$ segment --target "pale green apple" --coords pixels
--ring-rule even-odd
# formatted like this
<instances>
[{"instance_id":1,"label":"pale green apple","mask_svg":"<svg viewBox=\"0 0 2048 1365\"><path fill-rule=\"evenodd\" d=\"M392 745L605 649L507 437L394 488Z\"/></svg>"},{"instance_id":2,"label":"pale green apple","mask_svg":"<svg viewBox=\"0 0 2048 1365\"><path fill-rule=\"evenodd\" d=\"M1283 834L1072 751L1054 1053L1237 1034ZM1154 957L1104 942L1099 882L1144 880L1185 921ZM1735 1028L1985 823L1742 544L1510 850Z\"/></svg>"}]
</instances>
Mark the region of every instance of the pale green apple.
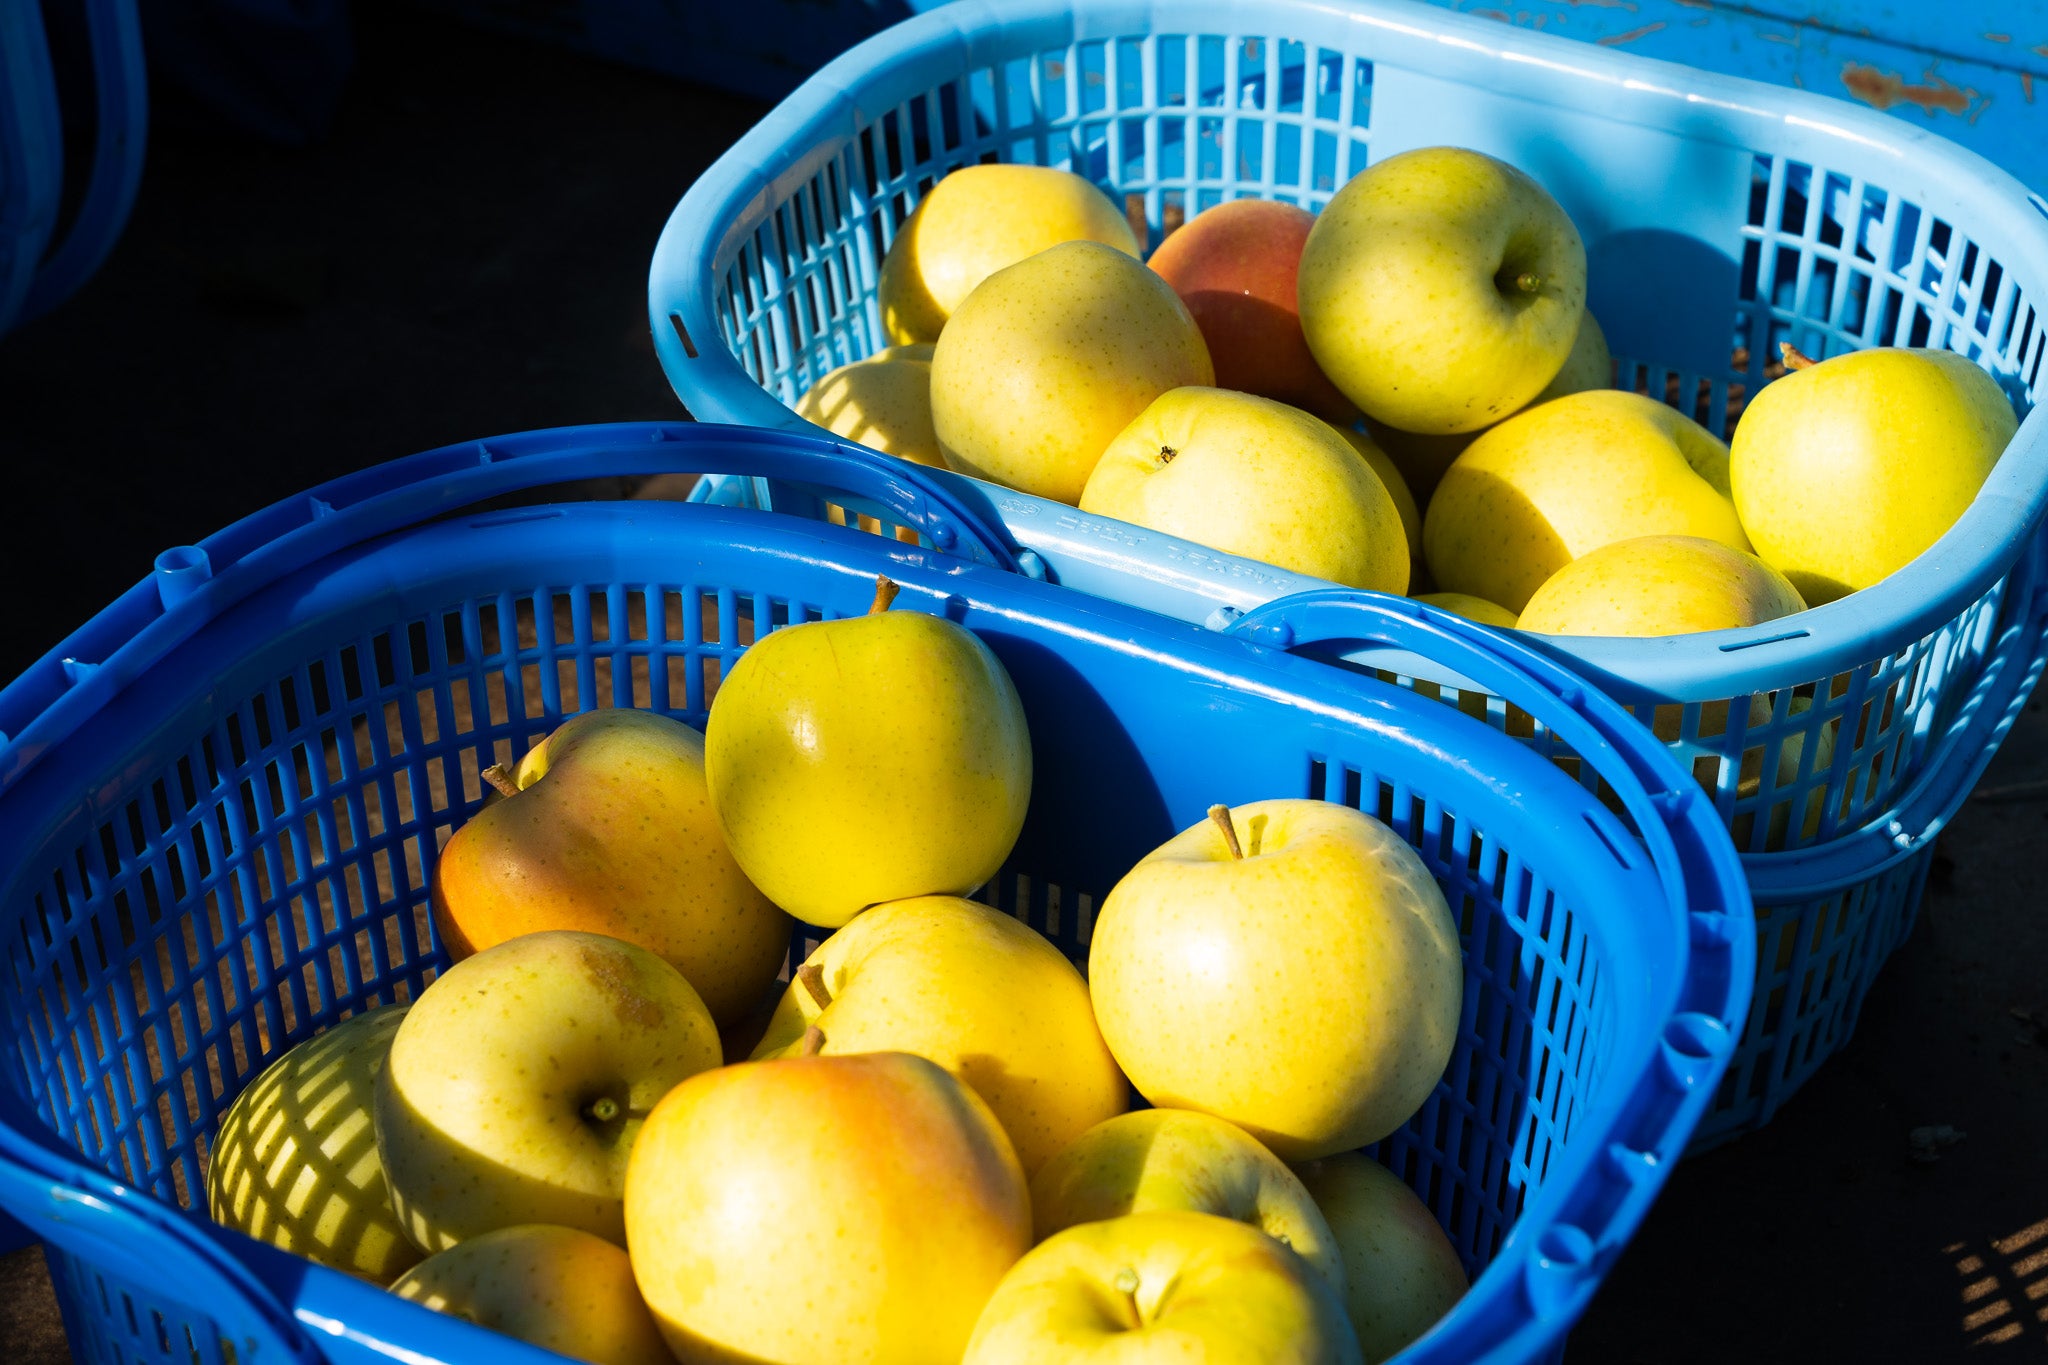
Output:
<instances>
[{"instance_id":1,"label":"pale green apple","mask_svg":"<svg viewBox=\"0 0 2048 1365\"><path fill-rule=\"evenodd\" d=\"M864 616L792 625L756 642L742 655L717 692L707 722L706 766L713 807L739 866L774 902L811 925L836 928L870 905L922 895L964 895L985 883L1002 866L1021 831L1030 795L1032 752L1022 704L1006 671L988 646L959 624L924 612L886 610L897 588L882 578L874 609Z\"/></svg>"},{"instance_id":2,"label":"pale green apple","mask_svg":"<svg viewBox=\"0 0 2048 1365\"><path fill-rule=\"evenodd\" d=\"M1071 1227L1040 1244L1014 1266L984 1307L961 1365L1319 1365L1351 1365L1361 1359L1339 1298L1324 1278L1284 1244L1243 1223L1205 1213L1161 1209Z\"/></svg>"},{"instance_id":3,"label":"pale green apple","mask_svg":"<svg viewBox=\"0 0 2048 1365\"><path fill-rule=\"evenodd\" d=\"M1411 432L1442 434L1475 431L1515 412L1544 390L1567 361L1585 309L1586 255L1580 236L1559 204L1527 174L1482 152L1435 146L1407 151L1377 162L1343 186L1322 211L1303 251L1298 286L1301 320L1311 351L1329 378L1373 420Z\"/></svg>"},{"instance_id":4,"label":"pale green apple","mask_svg":"<svg viewBox=\"0 0 2048 1365\"><path fill-rule=\"evenodd\" d=\"M1753 626L1803 610L1806 606L1790 581L1758 557L1716 541L1684 535L1652 535L1617 541L1597 548L1564 565L1535 591L1519 615L1519 629L1545 634L1585 636L1667 636Z\"/></svg>"},{"instance_id":5,"label":"pale green apple","mask_svg":"<svg viewBox=\"0 0 2048 1365\"><path fill-rule=\"evenodd\" d=\"M1519 623L1517 615L1489 601L1469 594L1452 592L1421 594L1415 599L1484 625L1504 629L1515 629Z\"/></svg>"},{"instance_id":6,"label":"pale green apple","mask_svg":"<svg viewBox=\"0 0 2048 1365\"><path fill-rule=\"evenodd\" d=\"M1080 508L1348 587L1404 593L1409 575L1408 548L1396 503L1370 465L1335 429L1312 415L1273 400L1214 387L1182 387L1158 396L1108 445L1081 495Z\"/></svg>"},{"instance_id":7,"label":"pale green apple","mask_svg":"<svg viewBox=\"0 0 2048 1365\"><path fill-rule=\"evenodd\" d=\"M1633 393L1600 389L1567 395L1518 414L1477 438L1445 474L1424 516L1425 553L1438 589L1472 594L1520 614L1537 588L1569 562L1615 541L1655 535L1699 536L1745 552L1751 549L1728 494L1728 450L1710 432L1663 404Z\"/></svg>"},{"instance_id":8,"label":"pale green apple","mask_svg":"<svg viewBox=\"0 0 2048 1365\"><path fill-rule=\"evenodd\" d=\"M1025 922L987 906L950 896L929 896L880 904L861 913L821 945L797 972L753 1056L757 1059L796 1054L811 1026L823 1031L823 1055L888 1051L914 1052L947 1068L986 1100L1014 1144L1027 1176L1084 1132L1128 1106L1128 1087L1095 1026L1086 982L1062 952Z\"/></svg>"},{"instance_id":9,"label":"pale green apple","mask_svg":"<svg viewBox=\"0 0 2048 1365\"><path fill-rule=\"evenodd\" d=\"M989 275L1063 242L1082 240L1101 243L1135 259L1141 247L1125 217L1097 186L1070 171L1025 164L977 164L953 170L935 186L897 234L883 260L876 288L886 336L894 343L935 342L951 315Z\"/></svg>"},{"instance_id":10,"label":"pale green apple","mask_svg":"<svg viewBox=\"0 0 2048 1365\"><path fill-rule=\"evenodd\" d=\"M1293 1249L1341 1293L1346 1269L1327 1223L1297 1176L1247 1132L1226 1120L1195 1111L1154 1108L1125 1113L1094 1126L1057 1155L1033 1180L1034 1235L1041 1241L1073 1225L1170 1208L1213 1214L1253 1226Z\"/></svg>"},{"instance_id":11,"label":"pale green apple","mask_svg":"<svg viewBox=\"0 0 2048 1365\"><path fill-rule=\"evenodd\" d=\"M1977 364L1946 350L1879 348L1848 353L1797 369L1765 388L1748 404L1735 433L1730 465L1734 502L1759 554L1788 577L1809 604L1819 605L1876 583L1928 549L1966 512L2017 429L2016 413L1997 383Z\"/></svg>"},{"instance_id":12,"label":"pale green apple","mask_svg":"<svg viewBox=\"0 0 2048 1365\"><path fill-rule=\"evenodd\" d=\"M209 1211L216 1222L320 1263L383 1285L419 1259L391 1206L385 1174L376 1149L371 1110L376 1074L382 1067L407 1006L389 1005L353 1016L283 1053L237 1097L215 1136L207 1175Z\"/></svg>"},{"instance_id":13,"label":"pale green apple","mask_svg":"<svg viewBox=\"0 0 2048 1365\"><path fill-rule=\"evenodd\" d=\"M1370 1365L1389 1359L1433 1326L1463 1296L1469 1282L1453 1245L1427 1206L1389 1170L1353 1151L1306 1163L1297 1172L1326 1218L1340 1249L1347 1275L1344 1302L1364 1360Z\"/></svg>"},{"instance_id":14,"label":"pale green apple","mask_svg":"<svg viewBox=\"0 0 2048 1365\"><path fill-rule=\"evenodd\" d=\"M1214 383L1212 363L1195 322L1171 286L1128 254L1094 242L1067 242L992 274L961 304L939 340L932 364L932 405L935 430L948 468L1057 501L1076 503L1105 447L1159 395L1173 388Z\"/></svg>"},{"instance_id":15,"label":"pale green apple","mask_svg":"<svg viewBox=\"0 0 2048 1365\"><path fill-rule=\"evenodd\" d=\"M1455 1047L1464 966L1456 923L1420 856L1382 822L1339 804L1289 798L1221 809L1148 855L1112 889L1099 909L1090 949L1090 988L1102 1034L1133 1084L1155 1105L1211 1112L1242 1127L1284 1160L1301 1160L1371 1143L1405 1123L1435 1087Z\"/></svg>"},{"instance_id":16,"label":"pale green apple","mask_svg":"<svg viewBox=\"0 0 2048 1365\"><path fill-rule=\"evenodd\" d=\"M1013 1148L986 1104L942 1067L909 1053L888 1052L743 1063L693 1077L667 1094L648 1121L628 1171L626 1224L637 1283L682 1365L867 1361L874 1365L954 1365L986 1300L1030 1243L1030 1196Z\"/></svg>"},{"instance_id":17,"label":"pale green apple","mask_svg":"<svg viewBox=\"0 0 2048 1365\"><path fill-rule=\"evenodd\" d=\"M528 1223L484 1233L428 1257L391 1286L391 1292L404 1299L592 1365L675 1365L638 1290L627 1254L615 1244L579 1229Z\"/></svg>"},{"instance_id":18,"label":"pale green apple","mask_svg":"<svg viewBox=\"0 0 2048 1365\"><path fill-rule=\"evenodd\" d=\"M677 969L645 949L600 934L548 930L507 941L451 967L415 1001L395 1037L375 1089L375 1133L399 1216L415 1245L434 1252L493 1229L537 1222L573 1227L624 1244L623 1197L627 1160L648 1111L677 1082L721 1063L716 1026L694 990Z\"/></svg>"},{"instance_id":19,"label":"pale green apple","mask_svg":"<svg viewBox=\"0 0 2048 1365\"><path fill-rule=\"evenodd\" d=\"M733 1021L762 998L785 959L791 923L740 871L718 827L707 792L703 735L659 713L619 708L588 712L567 721L528 751L510 775L496 768L485 774L512 794L493 801L454 834L437 859L432 881L433 914L442 942L456 960L527 933L550 929L575 929L619 938L649 948L681 971L720 1022Z\"/></svg>"},{"instance_id":20,"label":"pale green apple","mask_svg":"<svg viewBox=\"0 0 2048 1365\"><path fill-rule=\"evenodd\" d=\"M885 355L836 368L807 390L796 406L797 414L838 436L918 464L943 468L931 414L931 366L929 360Z\"/></svg>"}]
</instances>

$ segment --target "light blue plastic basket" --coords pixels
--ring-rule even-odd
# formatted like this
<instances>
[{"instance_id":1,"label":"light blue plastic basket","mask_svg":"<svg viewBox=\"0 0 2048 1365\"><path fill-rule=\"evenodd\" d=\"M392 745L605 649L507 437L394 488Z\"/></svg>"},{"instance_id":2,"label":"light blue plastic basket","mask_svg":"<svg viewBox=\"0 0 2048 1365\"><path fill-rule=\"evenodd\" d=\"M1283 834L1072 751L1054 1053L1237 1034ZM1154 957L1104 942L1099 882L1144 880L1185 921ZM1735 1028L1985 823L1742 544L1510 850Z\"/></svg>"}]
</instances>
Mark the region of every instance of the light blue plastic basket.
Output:
<instances>
[{"instance_id":1,"label":"light blue plastic basket","mask_svg":"<svg viewBox=\"0 0 2048 1365\"><path fill-rule=\"evenodd\" d=\"M523 1365L550 1357L217 1228L203 1216L206 1144L241 1086L284 1048L350 1012L417 993L446 961L434 939L426 892L441 841L481 805L480 767L514 759L567 715L596 705L649 706L701 725L718 680L760 631L864 610L879 572L903 585L895 609L941 612L981 634L1015 679L1033 734L1034 800L1016 853L985 894L1083 961L1094 904L1135 860L1218 802L1297 794L1373 811L1418 849L1459 917L1467 964L1463 1014L1453 1061L1430 1101L1376 1153L1428 1201L1477 1279L1464 1301L1402 1359L1417 1363L1552 1359L1704 1113L1747 1009L1754 935L1740 865L1703 792L1624 711L1543 654L1421 605L1334 590L1292 602L1286 615L1300 648L1325 639L1413 654L1474 679L1567 740L1607 782L1607 802L1492 726L1340 667L1028 580L1006 535L932 478L857 448L781 434L679 423L540 432L453 447L349 476L182 549L0 696L0 952L0 1203L45 1239L74 1352L93 1365L404 1361ZM463 508L566 480L681 469L759 474L879 506L952 554L787 515L667 502Z\"/></svg>"},{"instance_id":2,"label":"light blue plastic basket","mask_svg":"<svg viewBox=\"0 0 2048 1365\"><path fill-rule=\"evenodd\" d=\"M139 184L147 131L147 94L136 0L73 0L89 46L94 114L92 155L74 211L60 234L58 228L65 173L58 93L40 5L34 3L0 4L0 333L61 303L97 270L124 227Z\"/></svg>"},{"instance_id":3,"label":"light blue plastic basket","mask_svg":"<svg viewBox=\"0 0 2048 1365\"><path fill-rule=\"evenodd\" d=\"M1588 242L1591 304L1613 344L1623 385L1660 397L1721 433L1784 340L1820 357L1875 343L1949 347L1985 364L2026 412L2041 376L2048 277L2048 205L1976 155L1867 109L1391 0L1187 0L958 0L873 38L821 71L736 144L684 196L657 245L648 289L655 344L675 391L698 418L814 432L789 407L817 377L884 344L873 294L879 258L920 196L950 168L992 158L1077 169L1159 230L1167 205L1191 214L1231 196L1272 196L1316 208L1369 160L1430 143L1475 146L1528 169L1567 207ZM1675 757L1700 777L1745 856L1766 936L1755 1017L1703 1141L1761 1124L1848 1034L1865 989L1918 899L1911 870L1968 790L2040 672L2047 606L2029 550L2048 494L2048 419L2030 415L1968 515L1925 555L1878 586L1785 623L1674 639L1540 641L1666 734ZM957 480L1030 551L1032 569L1062 584L1221 628L1277 596L1326 585L1007 490ZM826 512L761 480L705 485L714 499ZM1796 771L1778 771L1786 743L1799 744ZM1821 730L1833 741L1831 762L1816 766Z\"/></svg>"}]
</instances>

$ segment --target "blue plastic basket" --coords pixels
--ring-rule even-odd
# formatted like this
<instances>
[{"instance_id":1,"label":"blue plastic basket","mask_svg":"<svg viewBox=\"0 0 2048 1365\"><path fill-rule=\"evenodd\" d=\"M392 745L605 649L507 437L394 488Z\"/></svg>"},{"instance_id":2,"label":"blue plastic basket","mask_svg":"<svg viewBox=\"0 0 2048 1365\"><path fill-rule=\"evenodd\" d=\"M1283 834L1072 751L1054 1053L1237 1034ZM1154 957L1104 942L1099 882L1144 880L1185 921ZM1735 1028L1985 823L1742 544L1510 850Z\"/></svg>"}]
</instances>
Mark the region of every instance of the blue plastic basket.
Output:
<instances>
[{"instance_id":1,"label":"blue plastic basket","mask_svg":"<svg viewBox=\"0 0 2048 1365\"><path fill-rule=\"evenodd\" d=\"M758 631L865 609L878 571L903 585L896 608L942 612L981 633L1015 678L1034 732L1034 802L1018 850L986 894L1083 960L1094 903L1136 859L1216 802L1304 794L1375 811L1421 851L1460 918L1468 967L1458 1047L1442 1086L1378 1155L1427 1199L1477 1278L1470 1294L1406 1360L1519 1361L1550 1357L1644 1213L1711 1096L1748 1003L1753 933L1739 863L1704 794L1623 711L1545 656L1419 605L1336 591L1294 603L1297 634L1437 659L1556 728L1606 781L1608 801L1479 720L1340 668L1028 580L1003 533L922 473L839 443L688 423L531 433L440 450L344 478L160 558L158 569L0 695L0 906L8 963L0 991L7 1043L0 1095L0 1204L44 1237L75 1353L89 1362L369 1361L555 1360L213 1226L204 1216L203 1172L211 1131L241 1086L281 1050L350 1012L416 994L443 964L425 892L440 842L480 804L479 767L512 759L579 707L646 705L701 724L718 680ZM884 506L951 554L784 515L664 502L463 508L566 480L680 469L765 474Z\"/></svg>"},{"instance_id":2,"label":"blue plastic basket","mask_svg":"<svg viewBox=\"0 0 2048 1365\"><path fill-rule=\"evenodd\" d=\"M68 298L99 266L123 230L139 184L147 131L147 94L136 0L76 0L89 51L94 115L93 152L75 208L61 234L58 229L65 172L58 88L39 4L0 4L0 334L18 322L39 316Z\"/></svg>"},{"instance_id":3,"label":"blue plastic basket","mask_svg":"<svg viewBox=\"0 0 2048 1365\"><path fill-rule=\"evenodd\" d=\"M1527 168L1569 209L1589 245L1591 303L1615 349L1620 379L1724 431L1783 340L1818 356L1886 343L1950 347L1985 364L2025 410L2037 390L2047 338L2048 204L1972 153L1866 108L1587 46L1398 0L1190 0L1167 7L1122 0L958 0L861 44L789 97L688 190L659 241L648 285L655 344L674 389L698 418L815 433L789 406L819 376L884 344L874 299L877 264L901 221L946 170L985 159L1039 162L1082 172L1159 231L1167 206L1189 214L1233 196L1276 197L1316 208L1369 160L1439 142L1477 147ZM1743 853L1766 933L1755 1017L1703 1141L1761 1124L1841 1041L1919 886L1896 868L1922 854L1976 779L2041 669L2047 605L2029 549L2048 497L2048 417L2030 415L1970 512L1929 552L1878 586L1782 623L1684 638L1539 641L1667 735L1673 755L1702 779ZM1014 492L957 480L1032 553L1032 567L1059 583L1222 628L1272 598L1323 584ZM808 503L765 481L706 483L707 497L804 511ZM1785 744L1799 744L1796 771L1779 772Z\"/></svg>"}]
</instances>

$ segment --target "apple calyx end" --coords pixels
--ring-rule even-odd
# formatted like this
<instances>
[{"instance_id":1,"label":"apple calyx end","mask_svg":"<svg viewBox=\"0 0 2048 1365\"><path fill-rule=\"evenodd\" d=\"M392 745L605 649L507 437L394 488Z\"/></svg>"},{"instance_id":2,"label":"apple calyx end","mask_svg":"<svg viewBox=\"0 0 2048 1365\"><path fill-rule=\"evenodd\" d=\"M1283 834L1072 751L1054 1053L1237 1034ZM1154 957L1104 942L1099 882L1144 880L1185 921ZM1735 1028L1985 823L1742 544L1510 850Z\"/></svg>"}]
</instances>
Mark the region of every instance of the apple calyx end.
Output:
<instances>
[{"instance_id":1,"label":"apple calyx end","mask_svg":"<svg viewBox=\"0 0 2048 1365\"><path fill-rule=\"evenodd\" d=\"M505 765L495 763L481 770L480 776L483 782L502 796L509 797L517 795L521 790L511 772Z\"/></svg>"},{"instance_id":2,"label":"apple calyx end","mask_svg":"<svg viewBox=\"0 0 2048 1365\"><path fill-rule=\"evenodd\" d=\"M1220 830L1226 847L1233 861L1241 861L1245 855L1236 832L1229 807L1220 803L1211 806L1207 812L1209 818Z\"/></svg>"},{"instance_id":3,"label":"apple calyx end","mask_svg":"<svg viewBox=\"0 0 2048 1365\"><path fill-rule=\"evenodd\" d=\"M899 585L884 575L877 575L874 598L867 614L876 615L887 612L901 589Z\"/></svg>"},{"instance_id":4,"label":"apple calyx end","mask_svg":"<svg viewBox=\"0 0 2048 1365\"><path fill-rule=\"evenodd\" d=\"M806 962L797 971L797 979L821 1010L831 1004L833 998L825 981L822 967L814 962Z\"/></svg>"},{"instance_id":5,"label":"apple calyx end","mask_svg":"<svg viewBox=\"0 0 2048 1365\"><path fill-rule=\"evenodd\" d=\"M1161 466L1169 464L1176 458L1179 453L1175 448L1161 444L1157 458Z\"/></svg>"},{"instance_id":6,"label":"apple calyx end","mask_svg":"<svg viewBox=\"0 0 2048 1365\"><path fill-rule=\"evenodd\" d=\"M807 1058L820 1055L826 1040L822 1030L815 1025L810 1025L806 1030L799 1047L798 1056Z\"/></svg>"},{"instance_id":7,"label":"apple calyx end","mask_svg":"<svg viewBox=\"0 0 2048 1365\"><path fill-rule=\"evenodd\" d=\"M1779 347L1782 360L1788 371L1798 371L1815 366L1818 362L1797 349L1794 345L1788 342L1781 342Z\"/></svg>"}]
</instances>

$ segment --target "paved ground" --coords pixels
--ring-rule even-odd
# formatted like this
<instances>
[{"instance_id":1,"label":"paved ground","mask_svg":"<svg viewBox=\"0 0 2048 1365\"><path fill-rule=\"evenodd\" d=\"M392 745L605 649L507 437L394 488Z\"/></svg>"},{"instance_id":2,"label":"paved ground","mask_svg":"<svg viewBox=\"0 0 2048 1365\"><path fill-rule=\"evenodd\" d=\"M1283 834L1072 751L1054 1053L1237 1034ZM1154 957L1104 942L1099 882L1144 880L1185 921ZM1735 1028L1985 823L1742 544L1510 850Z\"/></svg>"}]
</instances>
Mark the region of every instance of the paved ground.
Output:
<instances>
[{"instance_id":1,"label":"paved ground","mask_svg":"<svg viewBox=\"0 0 2048 1365\"><path fill-rule=\"evenodd\" d=\"M362 18L360 76L333 138L307 153L275 153L190 128L158 125L135 222L105 271L67 309L0 342L0 458L19 485L15 499L69 547L56 563L13 547L12 627L0 643L0 678L13 674L146 570L156 549L194 539L246 511L361 464L468 437L558 423L677 415L646 340L644 265L665 215L689 180L762 111L757 106L375 8ZM2010 1012L2048 1006L2048 925L2038 853L2048 832L2048 801L1972 804L1953 828L1918 931L1879 980L1854 1043L1764 1132L1682 1167L1574 1338L1574 1360L1622 1365L1731 1361L2032 1361L2048 1356L2048 1042ZM0 1259L0 1356L23 1365L66 1358L39 1252ZM2048 778L2048 717L2034 704L1985 785ZM1947 1123L1969 1135L1930 1166L1908 1161L1909 1129Z\"/></svg>"}]
</instances>

